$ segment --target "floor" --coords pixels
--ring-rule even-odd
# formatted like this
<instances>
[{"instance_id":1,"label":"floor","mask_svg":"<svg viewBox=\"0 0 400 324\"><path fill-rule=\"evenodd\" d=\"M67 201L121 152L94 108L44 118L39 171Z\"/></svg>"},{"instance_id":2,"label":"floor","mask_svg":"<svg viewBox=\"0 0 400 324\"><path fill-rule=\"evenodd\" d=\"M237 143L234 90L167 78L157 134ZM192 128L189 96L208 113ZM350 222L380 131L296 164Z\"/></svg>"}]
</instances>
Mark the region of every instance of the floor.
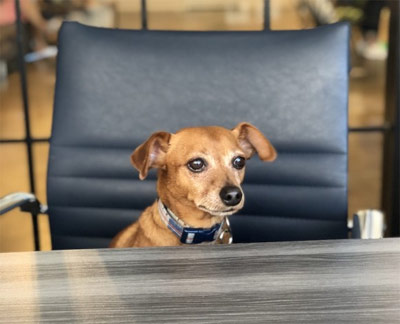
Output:
<instances>
[{"instance_id":1,"label":"floor","mask_svg":"<svg viewBox=\"0 0 400 324\"><path fill-rule=\"evenodd\" d=\"M351 133L349 137L349 216L359 209L380 207L382 151L382 134L368 133ZM357 75L351 76L349 102L349 122L350 126L377 125L383 123L385 65L384 61L365 61L358 59L355 63ZM31 124L33 137L50 137L53 97L55 81L55 63L52 58L47 60L28 65L28 80ZM29 191L28 174L26 163L26 147L22 144L0 144L0 196L17 191ZM0 138L24 138L23 114L18 74L14 73L9 76L8 82L0 87ZM18 211L13 211L0 217L0 252L33 250L32 227L29 214ZM46 173L48 153L48 143L39 143L34 145L34 158L37 195L42 203L46 203ZM50 250L51 246L48 220L46 215L41 215L40 220L41 244L42 250ZM159 16L156 21L161 24L160 19L165 19L171 21L168 17ZM261 27L261 22L256 20L256 28Z\"/></svg>"}]
</instances>

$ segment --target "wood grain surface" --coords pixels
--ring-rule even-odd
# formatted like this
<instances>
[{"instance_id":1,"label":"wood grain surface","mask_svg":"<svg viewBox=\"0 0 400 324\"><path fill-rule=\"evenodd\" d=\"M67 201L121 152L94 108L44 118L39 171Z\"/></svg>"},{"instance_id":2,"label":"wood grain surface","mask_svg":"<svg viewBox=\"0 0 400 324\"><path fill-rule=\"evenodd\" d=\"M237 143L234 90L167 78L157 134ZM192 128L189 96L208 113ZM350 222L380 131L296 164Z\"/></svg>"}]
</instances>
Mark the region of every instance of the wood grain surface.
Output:
<instances>
[{"instance_id":1,"label":"wood grain surface","mask_svg":"<svg viewBox=\"0 0 400 324\"><path fill-rule=\"evenodd\" d=\"M273 243L215 246L106 250L88 250L12 253L0 253L0 323L35 322L104 323L299 323L399 323L400 313L400 239L384 239L375 241L347 240Z\"/></svg>"}]
</instances>

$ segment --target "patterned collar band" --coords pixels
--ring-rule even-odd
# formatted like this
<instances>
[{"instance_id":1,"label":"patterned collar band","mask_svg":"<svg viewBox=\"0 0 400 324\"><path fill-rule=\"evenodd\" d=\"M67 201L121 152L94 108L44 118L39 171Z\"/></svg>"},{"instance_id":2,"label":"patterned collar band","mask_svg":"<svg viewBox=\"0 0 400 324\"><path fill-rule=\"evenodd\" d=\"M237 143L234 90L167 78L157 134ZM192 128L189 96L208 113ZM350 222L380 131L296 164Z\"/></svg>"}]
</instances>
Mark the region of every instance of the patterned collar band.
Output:
<instances>
[{"instance_id":1,"label":"patterned collar band","mask_svg":"<svg viewBox=\"0 0 400 324\"><path fill-rule=\"evenodd\" d=\"M181 243L190 244L197 244L205 242L212 242L216 241L222 231L224 223L226 218L220 223L215 225L210 228L192 228L187 225L180 219L170 210L164 205L160 199L158 199L158 207L160 216L163 221L172 232L179 238Z\"/></svg>"}]
</instances>

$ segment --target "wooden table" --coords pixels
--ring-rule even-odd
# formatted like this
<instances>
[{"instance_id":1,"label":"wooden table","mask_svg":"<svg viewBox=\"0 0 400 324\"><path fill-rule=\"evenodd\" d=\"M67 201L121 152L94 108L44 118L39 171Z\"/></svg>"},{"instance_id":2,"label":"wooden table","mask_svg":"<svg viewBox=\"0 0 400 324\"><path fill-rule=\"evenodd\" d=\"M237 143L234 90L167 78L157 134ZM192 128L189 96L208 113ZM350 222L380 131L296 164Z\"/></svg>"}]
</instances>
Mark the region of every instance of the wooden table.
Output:
<instances>
[{"instance_id":1,"label":"wooden table","mask_svg":"<svg viewBox=\"0 0 400 324\"><path fill-rule=\"evenodd\" d=\"M400 323L400 239L385 239L372 241L350 240L252 244L224 246L196 246L180 248L162 248L107 250L79 250L44 252L10 253L0 254L0 323L29 322L50 322L63 321L69 323L93 322L98 323L158 323L162 322L179 323L344 323Z\"/></svg>"}]
</instances>

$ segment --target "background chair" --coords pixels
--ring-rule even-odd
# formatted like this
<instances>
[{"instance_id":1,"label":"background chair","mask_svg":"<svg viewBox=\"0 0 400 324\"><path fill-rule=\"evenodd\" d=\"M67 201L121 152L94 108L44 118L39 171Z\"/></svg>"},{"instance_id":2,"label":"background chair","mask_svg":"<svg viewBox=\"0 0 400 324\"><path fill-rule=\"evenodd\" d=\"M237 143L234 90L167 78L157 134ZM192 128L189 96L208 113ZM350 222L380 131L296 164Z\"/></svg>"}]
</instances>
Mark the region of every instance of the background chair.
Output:
<instances>
[{"instance_id":1,"label":"background chair","mask_svg":"<svg viewBox=\"0 0 400 324\"><path fill-rule=\"evenodd\" d=\"M349 30L347 25L339 24L302 31L260 32L169 32L112 30L87 27L74 23L65 23L60 33L55 103L48 176L48 200L53 249L105 247L116 233L139 216L142 210L156 199L154 171L146 181L140 182L129 160L130 152L156 130L175 131L181 127L197 125L220 125L233 128L239 121L248 121L260 128L278 149L279 157L275 163L263 164L254 157L248 165L245 182L246 206L239 215L230 218L235 242L344 238L348 236L347 221L347 126L348 46Z\"/></svg>"},{"instance_id":2,"label":"background chair","mask_svg":"<svg viewBox=\"0 0 400 324\"><path fill-rule=\"evenodd\" d=\"M60 33L56 91L48 176L48 200L53 249L106 247L117 232L136 219L144 208L156 199L154 171L141 183L129 160L131 151L156 130L175 131L181 127L200 125L219 125L232 128L240 121L250 121L264 132L278 150L279 158L272 164L260 163L255 156L248 164L244 187L246 202L244 210L230 218L235 242L245 242L344 238L348 237L347 218L347 136L348 50L349 28L345 23L301 31L227 32L168 32L112 30L88 27L74 23L65 23Z\"/></svg>"}]
</instances>

